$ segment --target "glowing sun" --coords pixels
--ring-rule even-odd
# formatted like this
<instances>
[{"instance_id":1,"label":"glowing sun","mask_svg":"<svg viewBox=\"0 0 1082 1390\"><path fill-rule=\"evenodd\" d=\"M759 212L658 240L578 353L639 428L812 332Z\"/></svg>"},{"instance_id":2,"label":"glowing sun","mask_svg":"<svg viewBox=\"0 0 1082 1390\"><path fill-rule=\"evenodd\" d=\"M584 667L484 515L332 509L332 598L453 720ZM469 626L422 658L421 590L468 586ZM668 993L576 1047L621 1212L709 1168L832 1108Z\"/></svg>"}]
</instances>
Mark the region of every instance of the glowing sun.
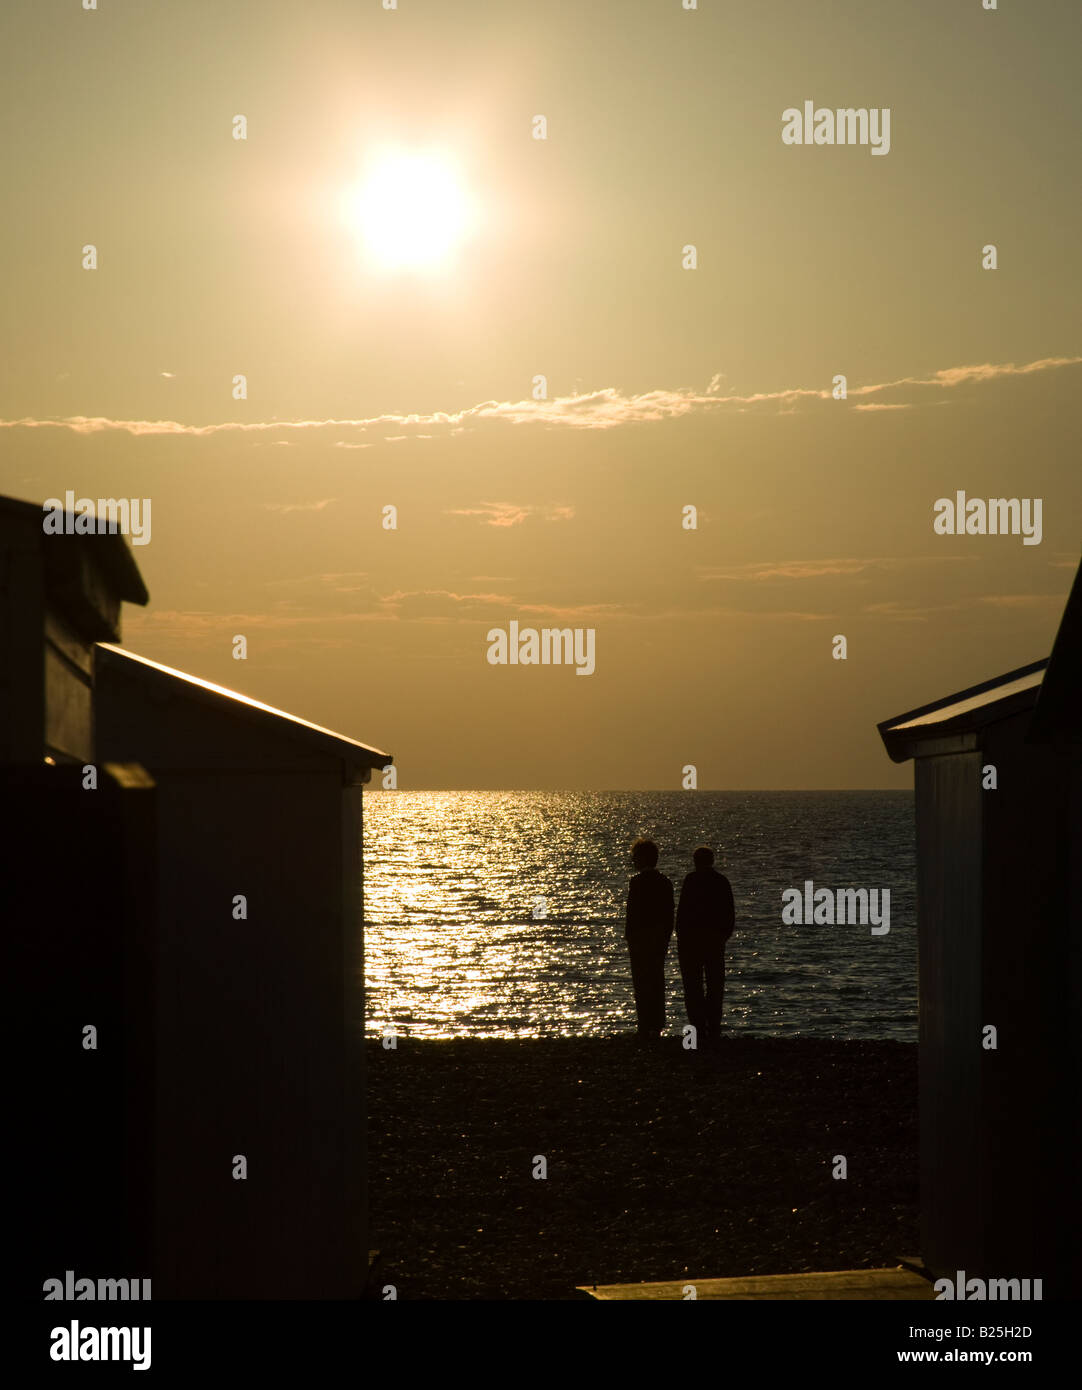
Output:
<instances>
[{"instance_id":1,"label":"glowing sun","mask_svg":"<svg viewBox=\"0 0 1082 1390\"><path fill-rule=\"evenodd\" d=\"M453 165L437 155L393 151L374 161L352 203L352 219L362 238L366 254L376 265L387 268L436 269L448 261L461 244L474 223L473 203L462 186Z\"/></svg>"}]
</instances>

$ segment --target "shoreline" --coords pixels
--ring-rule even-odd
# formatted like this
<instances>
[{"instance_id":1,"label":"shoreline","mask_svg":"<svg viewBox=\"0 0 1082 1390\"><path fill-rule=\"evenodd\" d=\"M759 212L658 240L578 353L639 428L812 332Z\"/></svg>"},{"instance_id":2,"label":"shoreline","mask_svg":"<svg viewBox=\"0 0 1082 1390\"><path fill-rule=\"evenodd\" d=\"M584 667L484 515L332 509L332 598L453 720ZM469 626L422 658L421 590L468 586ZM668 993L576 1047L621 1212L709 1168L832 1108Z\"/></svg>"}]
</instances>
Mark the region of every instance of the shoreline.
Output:
<instances>
[{"instance_id":1,"label":"shoreline","mask_svg":"<svg viewBox=\"0 0 1082 1390\"><path fill-rule=\"evenodd\" d=\"M675 1037L641 1050L630 1033L600 1038L399 1040L394 1051L366 1039L371 1246L381 1252L373 1285L395 1284L399 1299L574 1299L576 1285L890 1266L917 1248L917 1045L911 1042L729 1036L712 1052L687 1053ZM847 1178L832 1178L836 1154L846 1157ZM548 1176L533 1177L543 1156Z\"/></svg>"}]
</instances>

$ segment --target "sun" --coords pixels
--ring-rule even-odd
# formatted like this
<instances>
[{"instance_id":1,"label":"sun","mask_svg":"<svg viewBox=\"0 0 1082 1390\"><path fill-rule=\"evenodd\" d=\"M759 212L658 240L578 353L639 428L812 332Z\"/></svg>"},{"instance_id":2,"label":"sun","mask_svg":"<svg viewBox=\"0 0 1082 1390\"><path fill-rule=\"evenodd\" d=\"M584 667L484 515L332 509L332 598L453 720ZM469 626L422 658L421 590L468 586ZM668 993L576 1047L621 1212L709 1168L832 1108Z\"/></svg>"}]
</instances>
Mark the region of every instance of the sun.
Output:
<instances>
[{"instance_id":1,"label":"sun","mask_svg":"<svg viewBox=\"0 0 1082 1390\"><path fill-rule=\"evenodd\" d=\"M434 153L388 152L374 160L352 201L351 218L361 237L366 257L384 269L436 270L451 259L474 225L475 215L472 199L467 195L452 161Z\"/></svg>"}]
</instances>

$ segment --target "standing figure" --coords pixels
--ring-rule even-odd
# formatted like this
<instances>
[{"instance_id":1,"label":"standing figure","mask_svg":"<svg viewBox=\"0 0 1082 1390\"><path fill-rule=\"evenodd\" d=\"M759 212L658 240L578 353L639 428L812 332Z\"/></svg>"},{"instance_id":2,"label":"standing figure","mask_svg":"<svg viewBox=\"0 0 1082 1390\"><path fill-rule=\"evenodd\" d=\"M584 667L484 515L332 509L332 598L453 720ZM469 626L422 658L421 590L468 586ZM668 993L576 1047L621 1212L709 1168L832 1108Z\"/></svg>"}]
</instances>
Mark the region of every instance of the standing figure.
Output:
<instances>
[{"instance_id":1,"label":"standing figure","mask_svg":"<svg viewBox=\"0 0 1082 1390\"><path fill-rule=\"evenodd\" d=\"M679 960L683 983L687 1020L697 1029L697 1037L707 1041L719 1038L723 1010L725 945L734 930L735 912L731 886L727 878L715 869L713 850L704 846L694 852L695 871L686 876L682 886L676 920Z\"/></svg>"},{"instance_id":2,"label":"standing figure","mask_svg":"<svg viewBox=\"0 0 1082 1390\"><path fill-rule=\"evenodd\" d=\"M658 848L652 840L638 839L632 847L632 862L638 871L629 881L625 937L628 944L640 1040L657 1039L665 1028L665 989L664 966L674 921L674 894L672 882L657 870Z\"/></svg>"}]
</instances>

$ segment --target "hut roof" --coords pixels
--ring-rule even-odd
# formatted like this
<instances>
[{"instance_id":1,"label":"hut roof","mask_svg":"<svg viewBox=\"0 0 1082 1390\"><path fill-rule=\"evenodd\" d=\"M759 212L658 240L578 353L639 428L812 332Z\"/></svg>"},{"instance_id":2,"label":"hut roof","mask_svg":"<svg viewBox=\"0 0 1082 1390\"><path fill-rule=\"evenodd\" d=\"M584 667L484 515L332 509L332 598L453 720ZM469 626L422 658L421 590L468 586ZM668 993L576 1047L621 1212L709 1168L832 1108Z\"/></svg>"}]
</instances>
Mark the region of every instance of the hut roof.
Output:
<instances>
[{"instance_id":1,"label":"hut roof","mask_svg":"<svg viewBox=\"0 0 1082 1390\"><path fill-rule=\"evenodd\" d=\"M963 744L960 740L984 727L1034 707L1049 663L1046 658L882 722L877 727L892 761L903 762L916 755L948 750L948 746L977 746L973 737ZM930 747L941 743L942 748Z\"/></svg>"},{"instance_id":2,"label":"hut roof","mask_svg":"<svg viewBox=\"0 0 1082 1390\"><path fill-rule=\"evenodd\" d=\"M295 716L213 683L155 662L110 643L98 643L95 650L107 670L135 678L157 697L167 698L179 696L197 701L218 713L241 718L261 732L301 744L310 752L326 754L366 768L384 768L393 761L390 755Z\"/></svg>"},{"instance_id":3,"label":"hut roof","mask_svg":"<svg viewBox=\"0 0 1082 1390\"><path fill-rule=\"evenodd\" d=\"M1050 656L881 723L877 727L892 761L902 762L916 756L977 746L976 734L981 728L1030 709L1033 713L1026 735L1027 742L1078 742L1082 737L1082 565L1079 565Z\"/></svg>"},{"instance_id":4,"label":"hut roof","mask_svg":"<svg viewBox=\"0 0 1082 1390\"><path fill-rule=\"evenodd\" d=\"M76 534L65 535L65 546L48 546L44 552L49 562L44 569L50 589L60 589L69 578L70 556L85 555L104 575L116 597L124 601L144 605L149 601L149 595L127 539L121 532L105 531L82 535ZM46 538L43 527L45 508L41 505L0 495L0 519L31 527L40 535L44 546ZM74 524L75 514L65 511L64 518L71 516Z\"/></svg>"}]
</instances>

